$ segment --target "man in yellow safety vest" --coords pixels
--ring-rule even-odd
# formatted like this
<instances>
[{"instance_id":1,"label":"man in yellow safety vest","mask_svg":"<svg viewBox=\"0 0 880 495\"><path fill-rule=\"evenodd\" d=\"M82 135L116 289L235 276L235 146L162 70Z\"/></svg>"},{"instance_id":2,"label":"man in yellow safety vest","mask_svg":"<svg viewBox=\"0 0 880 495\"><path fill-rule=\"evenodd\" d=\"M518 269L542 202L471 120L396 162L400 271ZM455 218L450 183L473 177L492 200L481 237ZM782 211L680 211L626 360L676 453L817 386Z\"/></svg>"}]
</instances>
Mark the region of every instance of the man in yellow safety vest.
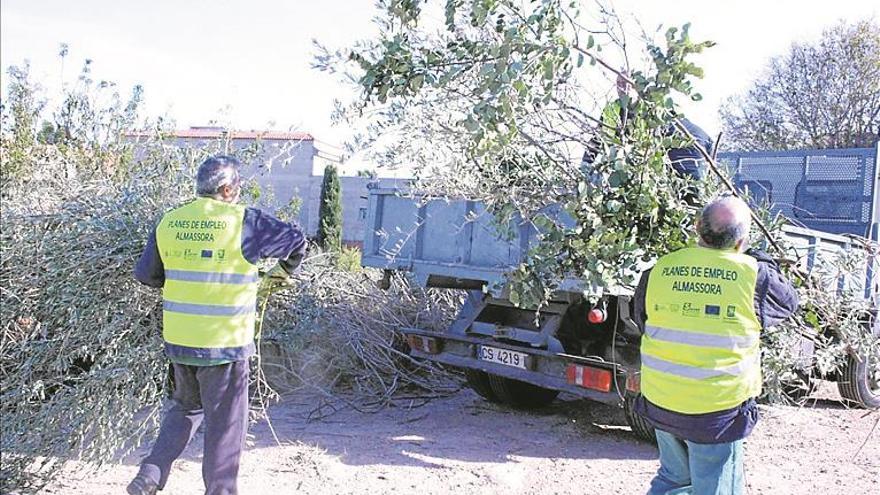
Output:
<instances>
[{"instance_id":1,"label":"man in yellow safety vest","mask_svg":"<svg viewBox=\"0 0 880 495\"><path fill-rule=\"evenodd\" d=\"M764 253L747 248L751 214L747 204L734 196L723 196L706 205L697 222L698 246L684 248L661 257L653 268L642 276L635 297L635 318L643 332L641 346L641 396L636 404L636 411L646 417L655 428L660 454L660 469L651 484L649 495L690 493L701 495L741 494L743 489L743 439L749 435L758 418L755 399L761 393L760 330L783 321L797 309L797 294L773 260Z\"/></svg>"},{"instance_id":2,"label":"man in yellow safety vest","mask_svg":"<svg viewBox=\"0 0 880 495\"><path fill-rule=\"evenodd\" d=\"M207 495L237 494L237 475L248 422L248 360L255 352L254 336L259 279L257 263L262 258L277 258L280 262L266 275L285 281L304 258L306 244L302 231L294 224L283 222L264 211L239 205L240 190L239 161L227 155L208 158L198 169L196 180L197 198L166 213L151 236L135 269L135 278L149 286L163 289L163 333L166 354L172 363L175 386L171 402L152 452L142 461L138 474L126 489L130 495L152 495L165 486L173 462L183 451L201 423L205 422L202 470Z\"/></svg>"}]
</instances>

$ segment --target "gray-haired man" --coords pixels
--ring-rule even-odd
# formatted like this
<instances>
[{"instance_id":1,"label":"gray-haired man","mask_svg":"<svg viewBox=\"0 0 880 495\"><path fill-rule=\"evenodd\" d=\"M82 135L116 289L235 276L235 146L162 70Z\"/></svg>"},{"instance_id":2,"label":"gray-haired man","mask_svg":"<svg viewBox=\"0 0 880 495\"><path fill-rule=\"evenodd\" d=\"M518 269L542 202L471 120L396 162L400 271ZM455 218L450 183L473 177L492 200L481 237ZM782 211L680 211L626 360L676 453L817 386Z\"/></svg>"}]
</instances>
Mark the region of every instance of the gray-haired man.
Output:
<instances>
[{"instance_id":1,"label":"gray-haired man","mask_svg":"<svg viewBox=\"0 0 880 495\"><path fill-rule=\"evenodd\" d=\"M673 252L661 257L650 271L643 274L634 298L636 319L643 331L641 346L641 396L635 408L655 426L660 456L660 468L650 487L649 495L689 493L704 495L737 495L743 491L743 439L748 436L759 418L755 399L761 392L760 331L787 318L798 308L797 294L771 257L759 251L747 250L750 216L749 207L737 197L725 196L710 202L703 210L697 224L698 245Z\"/></svg>"},{"instance_id":2,"label":"gray-haired man","mask_svg":"<svg viewBox=\"0 0 880 495\"><path fill-rule=\"evenodd\" d=\"M207 159L199 168L196 181L197 198L165 214L150 239L135 269L135 277L146 285L163 289L163 335L166 353L172 363L175 385L171 403L152 451L143 461L137 475L127 488L130 495L150 495L165 487L172 464L183 451L201 423L205 422L202 470L207 495L237 494L237 477L248 419L248 358L255 353L254 336L259 277L256 264L262 258L279 258L279 263L269 273L270 278L287 279L303 258L307 246L299 226L283 222L263 211L238 205L240 194L239 162L232 157L218 156Z\"/></svg>"}]
</instances>

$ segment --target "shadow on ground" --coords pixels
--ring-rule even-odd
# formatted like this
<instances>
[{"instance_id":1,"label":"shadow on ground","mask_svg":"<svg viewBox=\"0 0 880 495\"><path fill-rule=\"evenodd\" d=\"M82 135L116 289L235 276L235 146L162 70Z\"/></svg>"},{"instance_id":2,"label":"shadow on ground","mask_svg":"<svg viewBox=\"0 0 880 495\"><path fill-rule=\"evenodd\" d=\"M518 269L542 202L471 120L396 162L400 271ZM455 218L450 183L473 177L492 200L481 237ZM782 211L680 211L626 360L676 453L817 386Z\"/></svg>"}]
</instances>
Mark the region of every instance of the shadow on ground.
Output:
<instances>
[{"instance_id":1,"label":"shadow on ground","mask_svg":"<svg viewBox=\"0 0 880 495\"><path fill-rule=\"evenodd\" d=\"M259 456L259 450L282 445L306 444L338 458L342 463L357 466L378 465L441 468L444 460L480 463L516 463L519 458L639 460L657 459L656 447L637 439L631 431L620 408L563 395L548 407L525 412L485 401L467 388L457 393L412 407L406 402L372 413L359 412L350 408L343 408L319 420L311 420L319 403L317 398L293 396L269 408L269 423L264 418L251 426L248 450ZM839 400L820 396L806 399L803 407L810 409L846 409L847 405ZM182 458L200 460L202 439L198 433ZM127 463L136 464L144 451L143 446L137 455L127 458Z\"/></svg>"},{"instance_id":2,"label":"shadow on ground","mask_svg":"<svg viewBox=\"0 0 880 495\"><path fill-rule=\"evenodd\" d=\"M654 446L637 441L626 425L622 410L583 400L562 400L538 411L520 411L483 401L470 391L463 391L455 396L434 401L416 409L394 408L372 414L341 412L322 421L308 423L295 416L284 416L295 412L282 406L269 411L273 426L281 442L296 441L314 445L340 457L341 462L353 465L370 465L375 464L425 466L436 465L431 459L445 459L469 462L516 462L517 457L567 458L574 459L649 459L657 457ZM258 447L273 445L274 441L265 422L253 428Z\"/></svg>"},{"instance_id":3,"label":"shadow on ground","mask_svg":"<svg viewBox=\"0 0 880 495\"><path fill-rule=\"evenodd\" d=\"M441 467L440 460L482 463L516 463L519 457L534 457L558 459L592 459L643 460L656 459L656 447L637 439L626 424L622 409L584 400L562 396L549 406L537 410L523 411L485 401L466 388L451 396L433 400L419 407L395 406L373 413L364 413L346 408L320 420L307 419L318 403L301 397L292 397L269 408L270 423L264 419L249 427L249 451L258 456L261 449L277 446L276 437L282 444L308 444L336 457L343 463L357 466L372 465ZM182 458L196 460L201 458L202 436L198 433ZM143 446L136 454L126 459L125 464L137 464L145 450Z\"/></svg>"}]
</instances>

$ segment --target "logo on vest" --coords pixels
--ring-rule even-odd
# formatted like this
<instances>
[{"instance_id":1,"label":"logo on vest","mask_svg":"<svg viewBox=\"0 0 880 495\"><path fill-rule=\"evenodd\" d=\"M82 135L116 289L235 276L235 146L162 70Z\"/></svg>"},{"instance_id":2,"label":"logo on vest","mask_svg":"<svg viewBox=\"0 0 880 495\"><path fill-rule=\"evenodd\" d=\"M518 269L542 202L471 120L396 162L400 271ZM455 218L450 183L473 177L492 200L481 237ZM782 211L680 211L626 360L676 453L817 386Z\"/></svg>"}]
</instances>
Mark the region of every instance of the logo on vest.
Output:
<instances>
[{"instance_id":1,"label":"logo on vest","mask_svg":"<svg viewBox=\"0 0 880 495\"><path fill-rule=\"evenodd\" d=\"M180 250L169 250L167 249L162 252L163 258L180 258L183 256L183 252Z\"/></svg>"},{"instance_id":2,"label":"logo on vest","mask_svg":"<svg viewBox=\"0 0 880 495\"><path fill-rule=\"evenodd\" d=\"M716 305L704 305L704 312L707 317L716 318L720 317L721 310L720 306Z\"/></svg>"},{"instance_id":3,"label":"logo on vest","mask_svg":"<svg viewBox=\"0 0 880 495\"><path fill-rule=\"evenodd\" d=\"M689 302L683 304L682 309L682 315L688 317L699 317L701 313L701 309Z\"/></svg>"},{"instance_id":4,"label":"logo on vest","mask_svg":"<svg viewBox=\"0 0 880 495\"><path fill-rule=\"evenodd\" d=\"M726 308L726 313L725 317L729 319L734 319L737 317L736 310L736 306L734 305L728 305Z\"/></svg>"},{"instance_id":5,"label":"logo on vest","mask_svg":"<svg viewBox=\"0 0 880 495\"><path fill-rule=\"evenodd\" d=\"M654 305L654 311L661 311L674 313L678 313L681 308L679 304L666 304L658 303Z\"/></svg>"}]
</instances>

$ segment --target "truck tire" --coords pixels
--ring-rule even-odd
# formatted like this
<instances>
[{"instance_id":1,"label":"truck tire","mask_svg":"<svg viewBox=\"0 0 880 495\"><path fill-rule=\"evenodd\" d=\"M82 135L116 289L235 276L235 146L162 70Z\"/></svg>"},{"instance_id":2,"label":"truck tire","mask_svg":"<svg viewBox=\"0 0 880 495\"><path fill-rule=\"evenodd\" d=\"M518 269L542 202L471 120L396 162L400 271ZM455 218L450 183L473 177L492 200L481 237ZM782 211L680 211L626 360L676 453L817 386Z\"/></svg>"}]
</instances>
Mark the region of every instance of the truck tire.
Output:
<instances>
[{"instance_id":1,"label":"truck tire","mask_svg":"<svg viewBox=\"0 0 880 495\"><path fill-rule=\"evenodd\" d=\"M496 397L502 402L513 407L527 409L543 407L551 403L558 396L559 391L540 387L529 383L516 380L491 374L487 374L491 389Z\"/></svg>"},{"instance_id":2,"label":"truck tire","mask_svg":"<svg viewBox=\"0 0 880 495\"><path fill-rule=\"evenodd\" d=\"M840 372L837 383L839 392L844 399L854 402L866 408L880 408L880 363L876 363L864 358L860 359L850 353L844 367Z\"/></svg>"},{"instance_id":3,"label":"truck tire","mask_svg":"<svg viewBox=\"0 0 880 495\"><path fill-rule=\"evenodd\" d=\"M637 396L633 395L627 395L624 402L624 409L627 422L631 428L634 435L641 440L656 444L656 437L654 429L646 419L635 411L635 401Z\"/></svg>"},{"instance_id":4,"label":"truck tire","mask_svg":"<svg viewBox=\"0 0 880 495\"><path fill-rule=\"evenodd\" d=\"M499 402L499 398L494 393L489 382L489 375L483 371L465 368L464 371L468 386L479 395L488 401L495 403Z\"/></svg>"}]
</instances>

